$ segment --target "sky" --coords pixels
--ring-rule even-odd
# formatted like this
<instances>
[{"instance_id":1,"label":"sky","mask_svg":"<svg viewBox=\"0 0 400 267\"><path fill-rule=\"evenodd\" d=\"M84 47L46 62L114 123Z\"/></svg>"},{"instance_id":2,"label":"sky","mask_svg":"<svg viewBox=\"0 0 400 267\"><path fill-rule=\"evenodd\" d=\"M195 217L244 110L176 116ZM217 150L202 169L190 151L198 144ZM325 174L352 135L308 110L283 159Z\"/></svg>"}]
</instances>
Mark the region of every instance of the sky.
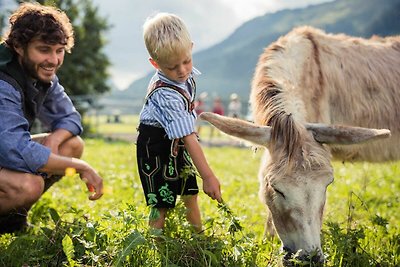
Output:
<instances>
[{"instance_id":1,"label":"sky","mask_svg":"<svg viewBox=\"0 0 400 267\"><path fill-rule=\"evenodd\" d=\"M106 44L104 50L111 63L109 71L113 84L119 89L125 89L135 80L145 75L153 69L148 60L148 54L143 43L142 32L142 26L147 17L159 12L167 12L176 14L184 20L189 30L194 43L194 53L212 46L222 41L243 23L255 17L283 9L304 7L308 5L332 1L333 0L191 0L97 0L92 0L93 4L98 7L99 15L105 18L111 27L105 34ZM0 0L5 6L13 0Z\"/></svg>"},{"instance_id":2,"label":"sky","mask_svg":"<svg viewBox=\"0 0 400 267\"><path fill-rule=\"evenodd\" d=\"M194 53L212 46L222 41L243 23L255 17L274 12L282 9L304 7L308 5L326 2L333 0L195 0L191 1L183 0L150 0L146 1L140 0L92 0L99 9L99 14L107 19L108 23L112 26L106 34L107 44L104 51L108 56L112 65L109 70L113 83L120 89L125 89L135 80L145 75L151 71L152 67L148 61L148 54L143 43L142 32L142 27L147 17L159 12L169 12L178 15L185 21L194 42Z\"/></svg>"}]
</instances>

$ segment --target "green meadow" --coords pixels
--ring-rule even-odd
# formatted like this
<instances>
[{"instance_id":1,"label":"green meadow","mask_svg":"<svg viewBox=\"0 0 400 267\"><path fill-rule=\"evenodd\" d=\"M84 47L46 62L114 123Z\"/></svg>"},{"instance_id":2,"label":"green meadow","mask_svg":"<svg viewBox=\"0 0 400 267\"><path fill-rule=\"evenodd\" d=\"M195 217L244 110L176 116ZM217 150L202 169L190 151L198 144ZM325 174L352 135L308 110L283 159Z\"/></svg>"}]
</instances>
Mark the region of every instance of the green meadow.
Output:
<instances>
[{"instance_id":1,"label":"green meadow","mask_svg":"<svg viewBox=\"0 0 400 267\"><path fill-rule=\"evenodd\" d=\"M121 118L123 122L118 124L104 122L104 118L97 118L98 124L90 129L107 134L105 138L86 138L84 158L96 168L104 179L105 195L96 202L89 201L87 189L77 176L67 177L51 188L33 208L28 215L32 226L24 233L0 235L0 266L279 266L281 257L280 242L276 237L264 237L264 224L267 214L264 205L259 201L257 173L262 151L255 152L249 147L233 143L225 135L214 136L213 145L209 145L210 127L202 128L204 148L208 161L221 182L224 204L220 205L208 198L202 191L198 196L204 225L204 233L194 234L185 219L185 211L181 203L170 213L165 230L161 232L150 230L147 225L149 211L146 207L136 166L134 141L116 141L111 133L135 133L137 119ZM323 248L326 258L326 266L400 266L400 171L399 162L381 164L333 162L335 173L335 182L328 187L327 201L321 235Z\"/></svg>"}]
</instances>

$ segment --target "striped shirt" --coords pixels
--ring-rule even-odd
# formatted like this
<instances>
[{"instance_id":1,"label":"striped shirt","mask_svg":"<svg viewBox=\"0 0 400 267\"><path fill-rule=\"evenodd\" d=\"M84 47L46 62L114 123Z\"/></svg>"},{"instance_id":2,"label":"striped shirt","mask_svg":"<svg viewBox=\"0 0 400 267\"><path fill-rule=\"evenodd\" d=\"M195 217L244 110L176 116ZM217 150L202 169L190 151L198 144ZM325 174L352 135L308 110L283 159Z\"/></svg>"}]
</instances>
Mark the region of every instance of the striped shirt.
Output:
<instances>
[{"instance_id":1,"label":"striped shirt","mask_svg":"<svg viewBox=\"0 0 400 267\"><path fill-rule=\"evenodd\" d=\"M167 134L169 139L181 138L195 132L195 124L197 116L194 110L190 112L187 111L185 101L182 95L175 90L168 87L162 87L162 89L155 92L147 99L140 114L140 123L157 127L164 128ZM192 93L192 85L187 81L184 83L177 83L167 78L159 69L152 78L149 84L149 86L158 80L177 86L188 92L192 99L195 97ZM193 68L192 75L199 75L200 73L197 69Z\"/></svg>"}]
</instances>

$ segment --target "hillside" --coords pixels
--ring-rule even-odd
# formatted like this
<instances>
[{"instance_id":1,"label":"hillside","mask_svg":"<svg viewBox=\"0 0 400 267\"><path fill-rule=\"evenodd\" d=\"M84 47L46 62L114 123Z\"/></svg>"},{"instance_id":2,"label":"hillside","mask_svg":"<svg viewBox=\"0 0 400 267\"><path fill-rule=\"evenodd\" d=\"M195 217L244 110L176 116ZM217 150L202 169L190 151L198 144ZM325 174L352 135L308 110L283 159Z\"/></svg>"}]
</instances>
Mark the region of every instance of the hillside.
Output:
<instances>
[{"instance_id":1,"label":"hillside","mask_svg":"<svg viewBox=\"0 0 400 267\"><path fill-rule=\"evenodd\" d=\"M400 0L338 0L336 1L299 9L285 10L274 13L269 13L246 22L224 41L208 49L199 52L193 55L194 64L203 73L197 80L199 93L206 91L212 94L216 94L227 100L230 94L234 92L238 93L243 100L247 102L252 75L259 56L265 47L282 35L286 34L295 26L308 25L320 28L330 33L342 33L367 38L375 34L382 36L400 34ZM150 77L154 73L150 73L147 76L132 83L126 90L112 93L108 98L115 99L124 99L140 106ZM133 111L137 112L138 107Z\"/></svg>"}]
</instances>

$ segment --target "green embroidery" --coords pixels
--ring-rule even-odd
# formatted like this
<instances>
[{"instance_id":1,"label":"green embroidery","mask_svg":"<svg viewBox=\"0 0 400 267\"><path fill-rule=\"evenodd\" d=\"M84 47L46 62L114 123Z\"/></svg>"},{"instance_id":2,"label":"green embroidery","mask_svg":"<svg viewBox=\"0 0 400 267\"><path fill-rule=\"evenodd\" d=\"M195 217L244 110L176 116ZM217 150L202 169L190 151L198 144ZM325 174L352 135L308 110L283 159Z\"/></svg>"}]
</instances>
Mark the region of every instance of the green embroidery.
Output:
<instances>
[{"instance_id":1,"label":"green embroidery","mask_svg":"<svg viewBox=\"0 0 400 267\"><path fill-rule=\"evenodd\" d=\"M170 204L172 204L174 200L174 196L172 194L173 192L168 188L168 184L165 184L165 186L162 186L159 190L160 196L162 197L162 201L164 201Z\"/></svg>"},{"instance_id":2,"label":"green embroidery","mask_svg":"<svg viewBox=\"0 0 400 267\"><path fill-rule=\"evenodd\" d=\"M187 161L191 163L192 161L191 157L190 156L186 150L184 150L183 153L184 156Z\"/></svg>"},{"instance_id":3,"label":"green embroidery","mask_svg":"<svg viewBox=\"0 0 400 267\"><path fill-rule=\"evenodd\" d=\"M174 167L173 161L170 157L169 159L168 168L168 172L171 177L174 173L175 168Z\"/></svg>"},{"instance_id":4,"label":"green embroidery","mask_svg":"<svg viewBox=\"0 0 400 267\"><path fill-rule=\"evenodd\" d=\"M149 205L156 204L158 202L156 196L156 194L152 193L150 193L146 196L148 197L148 201Z\"/></svg>"},{"instance_id":5,"label":"green embroidery","mask_svg":"<svg viewBox=\"0 0 400 267\"><path fill-rule=\"evenodd\" d=\"M145 165L146 170L150 170L150 167L146 162Z\"/></svg>"}]
</instances>

